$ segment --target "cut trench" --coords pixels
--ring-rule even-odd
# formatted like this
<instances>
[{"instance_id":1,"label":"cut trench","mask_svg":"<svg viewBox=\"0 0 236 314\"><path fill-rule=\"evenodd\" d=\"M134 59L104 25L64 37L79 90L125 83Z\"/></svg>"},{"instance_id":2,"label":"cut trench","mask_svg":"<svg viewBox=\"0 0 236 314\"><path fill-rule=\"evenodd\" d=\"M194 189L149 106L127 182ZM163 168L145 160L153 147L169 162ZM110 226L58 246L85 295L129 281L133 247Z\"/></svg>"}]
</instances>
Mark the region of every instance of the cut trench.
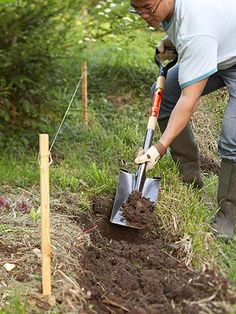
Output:
<instances>
[{"instance_id":1,"label":"cut trench","mask_svg":"<svg viewBox=\"0 0 236 314\"><path fill-rule=\"evenodd\" d=\"M228 313L220 302L234 303L236 299L229 291L227 280L211 270L202 273L189 269L186 265L169 254L168 249L163 237L159 230L158 221L153 225L152 229L148 231L132 229L111 224L109 220L112 207L112 200L96 196L93 200L93 211L89 220L85 216L84 225L85 230L92 230L91 235L92 244L86 248L80 262L83 270L80 276L80 285L87 294L87 302L84 306L85 313L104 313L163 314L174 314L178 313L195 314L209 310L215 313Z\"/></svg>"}]
</instances>

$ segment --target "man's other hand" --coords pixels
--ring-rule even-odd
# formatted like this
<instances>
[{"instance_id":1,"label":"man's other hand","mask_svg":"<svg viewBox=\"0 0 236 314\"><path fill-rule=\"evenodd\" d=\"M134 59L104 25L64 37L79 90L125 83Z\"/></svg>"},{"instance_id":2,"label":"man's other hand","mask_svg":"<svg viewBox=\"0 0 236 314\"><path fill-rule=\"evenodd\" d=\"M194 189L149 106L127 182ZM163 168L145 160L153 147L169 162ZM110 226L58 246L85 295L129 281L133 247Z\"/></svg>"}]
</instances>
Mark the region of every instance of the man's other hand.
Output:
<instances>
[{"instance_id":1,"label":"man's other hand","mask_svg":"<svg viewBox=\"0 0 236 314\"><path fill-rule=\"evenodd\" d=\"M152 169L160 158L161 156L156 147L153 144L144 154L144 150L143 149L139 151L137 156L135 160L136 165L137 164L141 164L147 162L146 171L148 171Z\"/></svg>"}]
</instances>

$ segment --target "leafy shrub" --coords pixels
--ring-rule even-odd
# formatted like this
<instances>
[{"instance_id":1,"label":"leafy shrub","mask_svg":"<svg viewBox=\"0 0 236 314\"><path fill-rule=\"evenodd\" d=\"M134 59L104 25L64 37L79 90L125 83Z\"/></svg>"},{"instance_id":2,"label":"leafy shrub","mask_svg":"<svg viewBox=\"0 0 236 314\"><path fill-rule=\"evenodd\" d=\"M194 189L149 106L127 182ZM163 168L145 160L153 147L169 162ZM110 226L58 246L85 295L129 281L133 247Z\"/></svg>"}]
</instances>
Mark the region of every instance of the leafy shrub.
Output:
<instances>
[{"instance_id":1,"label":"leafy shrub","mask_svg":"<svg viewBox=\"0 0 236 314\"><path fill-rule=\"evenodd\" d=\"M46 123L55 121L60 110L57 103L57 110L55 110L56 91L55 87L62 83L63 73L63 67L60 66L59 60L66 57L68 46L67 34L74 22L75 12L79 10L80 5L80 1L66 0L23 0L11 1L8 0L0 2L0 126L0 135L15 134L19 131L25 130L25 134L29 135L29 131L39 130Z\"/></svg>"},{"instance_id":2,"label":"leafy shrub","mask_svg":"<svg viewBox=\"0 0 236 314\"><path fill-rule=\"evenodd\" d=\"M39 132L54 133L55 128L65 109L63 105L69 102L61 98L66 95L65 86L72 91L80 75L80 60L88 56L87 47L90 55L96 42L119 43L124 47L128 47L137 34L134 30L145 27L143 23L137 16L128 13L129 1L123 1L116 2L112 0L103 1L99 0L88 1L82 0L0 0L0 146L19 143L25 146L34 142ZM106 73L100 73L100 80L105 80ZM110 64L105 67L110 71ZM123 74L118 69L114 72ZM136 59L135 55L132 67ZM126 68L125 73L130 70Z\"/></svg>"}]
</instances>

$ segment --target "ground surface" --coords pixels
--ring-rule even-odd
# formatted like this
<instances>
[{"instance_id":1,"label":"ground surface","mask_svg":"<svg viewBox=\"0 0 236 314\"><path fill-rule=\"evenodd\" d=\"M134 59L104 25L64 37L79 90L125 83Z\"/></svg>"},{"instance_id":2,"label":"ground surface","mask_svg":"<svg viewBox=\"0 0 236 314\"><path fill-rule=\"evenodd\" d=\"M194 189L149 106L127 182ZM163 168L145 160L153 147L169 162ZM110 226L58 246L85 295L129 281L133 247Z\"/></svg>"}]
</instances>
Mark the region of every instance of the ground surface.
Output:
<instances>
[{"instance_id":1,"label":"ground surface","mask_svg":"<svg viewBox=\"0 0 236 314\"><path fill-rule=\"evenodd\" d=\"M90 211L84 213L78 212L79 200L75 194L64 193L52 199L52 223L51 227L52 241L52 268L53 296L56 300L48 300L42 297L41 274L40 221L33 215L32 208L37 207L37 196L35 191L13 195L6 189L5 197L1 197L0 271L0 295L3 307L8 309L0 314L21 313L120 313L154 314L159 313L208 313L209 308L214 313L234 313L229 311L230 304L236 301L228 281L220 276L218 272L211 270L200 272L195 271L179 260L180 255L185 260L185 253L178 245L179 238L167 235L153 212L151 229L140 230L112 225L109 221L113 200L107 196L92 198ZM16 267L8 273L2 266L6 263L12 263ZM10 299L13 307L7 308ZM13 291L18 291L18 296L14 296Z\"/></svg>"},{"instance_id":2,"label":"ground surface","mask_svg":"<svg viewBox=\"0 0 236 314\"><path fill-rule=\"evenodd\" d=\"M93 213L90 217L84 216L83 223L85 230L91 230L90 234L92 243L86 249L80 262L82 266L80 281L80 286L84 288L87 296L86 312L91 313L135 313L140 314L173 313L206 313L210 310L214 313L228 313L223 302L232 303L236 301L235 297L229 292L227 280L212 271L202 273L194 271L178 260L174 256L169 254L172 249L164 239L163 234L161 236L157 220L152 232L137 230L110 224L109 219L113 201L100 197L93 200Z\"/></svg>"}]
</instances>

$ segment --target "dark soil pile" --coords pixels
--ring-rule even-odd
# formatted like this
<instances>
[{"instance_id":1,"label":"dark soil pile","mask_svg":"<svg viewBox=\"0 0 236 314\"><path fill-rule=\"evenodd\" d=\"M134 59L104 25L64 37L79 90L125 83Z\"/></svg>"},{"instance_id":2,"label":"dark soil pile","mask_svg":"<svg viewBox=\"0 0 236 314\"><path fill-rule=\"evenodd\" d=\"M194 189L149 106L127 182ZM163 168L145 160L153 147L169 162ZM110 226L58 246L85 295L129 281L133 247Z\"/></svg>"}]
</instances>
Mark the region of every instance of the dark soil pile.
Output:
<instances>
[{"instance_id":1,"label":"dark soil pile","mask_svg":"<svg viewBox=\"0 0 236 314\"><path fill-rule=\"evenodd\" d=\"M201 154L200 158L201 166L202 171L207 173L212 174L219 175L220 169L220 165L214 160L208 156L202 156Z\"/></svg>"},{"instance_id":2,"label":"dark soil pile","mask_svg":"<svg viewBox=\"0 0 236 314\"><path fill-rule=\"evenodd\" d=\"M86 249L80 262L83 270L80 274L80 285L87 294L87 302L84 309L85 313L97 313L101 314L112 313L155 314L174 314L183 313L187 314L208 313L209 309L213 313L227 313L223 306L218 303L224 301L230 303L234 303L236 299L229 293L227 280L210 271L200 273L190 269L168 253L170 249L159 232L158 223L154 226L151 232L112 225L109 221L110 213L113 202L105 198L94 198L93 213L89 219L85 215L83 221L84 229L90 233L92 244Z\"/></svg>"},{"instance_id":3,"label":"dark soil pile","mask_svg":"<svg viewBox=\"0 0 236 314\"><path fill-rule=\"evenodd\" d=\"M121 206L122 214L122 215L127 221L129 223L134 227L142 229L151 229L155 224L155 219L153 213L153 204L147 199L141 196L143 195L138 191L133 191L130 195L127 201L123 203L122 208Z\"/></svg>"}]
</instances>

